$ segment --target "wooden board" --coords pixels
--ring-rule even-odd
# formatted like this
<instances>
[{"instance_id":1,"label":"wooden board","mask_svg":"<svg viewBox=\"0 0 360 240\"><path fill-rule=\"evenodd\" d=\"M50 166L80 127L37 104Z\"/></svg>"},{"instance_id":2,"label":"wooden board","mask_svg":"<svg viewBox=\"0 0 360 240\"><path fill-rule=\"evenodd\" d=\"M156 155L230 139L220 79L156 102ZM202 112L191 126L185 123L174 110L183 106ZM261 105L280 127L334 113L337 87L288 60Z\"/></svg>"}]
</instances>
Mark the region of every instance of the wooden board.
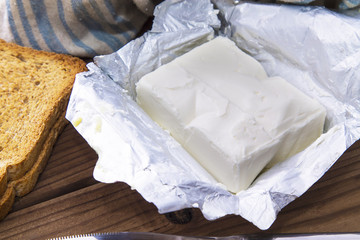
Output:
<instances>
[{"instance_id":1,"label":"wooden board","mask_svg":"<svg viewBox=\"0 0 360 240\"><path fill-rule=\"evenodd\" d=\"M291 203L282 210L273 226L268 231L261 231L239 216L227 216L214 221L206 221L198 209L188 209L170 214L159 214L155 206L145 201L140 194L133 190L125 183L106 184L100 183L93 179L92 172L97 160L96 154L69 123L59 138L55 146L51 157L34 190L26 196L17 199L12 211L0 224L0 239L45 239L75 234L99 232L132 231L165 233L192 236L223 236L250 233L293 233L324 232L360 232L360 142L356 142L351 148L346 151L343 155L327 173L302 196Z\"/></svg>"}]
</instances>

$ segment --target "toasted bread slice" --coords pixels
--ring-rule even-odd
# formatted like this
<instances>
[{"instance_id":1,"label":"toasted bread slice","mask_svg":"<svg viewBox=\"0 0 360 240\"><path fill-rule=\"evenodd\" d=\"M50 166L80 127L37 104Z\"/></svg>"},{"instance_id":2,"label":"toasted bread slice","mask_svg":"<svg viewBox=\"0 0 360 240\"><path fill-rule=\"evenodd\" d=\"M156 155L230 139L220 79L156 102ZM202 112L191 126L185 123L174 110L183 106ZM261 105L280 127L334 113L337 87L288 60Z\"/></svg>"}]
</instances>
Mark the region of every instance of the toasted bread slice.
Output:
<instances>
[{"instance_id":1,"label":"toasted bread slice","mask_svg":"<svg viewBox=\"0 0 360 240\"><path fill-rule=\"evenodd\" d=\"M36 161L30 170L22 177L16 180L9 182L6 189L4 193L0 199L0 220L4 218L11 209L15 198L15 196L23 196L30 192L35 186L37 180L40 174L45 167L48 159L51 153L52 148L57 139L57 138L67 124L67 120L65 118L65 112L64 112L53 127L49 135L46 140L42 149Z\"/></svg>"},{"instance_id":2,"label":"toasted bread slice","mask_svg":"<svg viewBox=\"0 0 360 240\"><path fill-rule=\"evenodd\" d=\"M78 72L86 71L85 62L80 59L66 55L39 51L9 43L0 40L0 104L2 108L0 115L0 209L7 204L11 206L13 200L5 201L6 197L12 199L14 194L20 196L32 189L40 172L36 164L43 164L47 159L58 134L53 131L58 132L66 121L64 115L75 77ZM30 173L35 177L23 178Z\"/></svg>"}]
</instances>

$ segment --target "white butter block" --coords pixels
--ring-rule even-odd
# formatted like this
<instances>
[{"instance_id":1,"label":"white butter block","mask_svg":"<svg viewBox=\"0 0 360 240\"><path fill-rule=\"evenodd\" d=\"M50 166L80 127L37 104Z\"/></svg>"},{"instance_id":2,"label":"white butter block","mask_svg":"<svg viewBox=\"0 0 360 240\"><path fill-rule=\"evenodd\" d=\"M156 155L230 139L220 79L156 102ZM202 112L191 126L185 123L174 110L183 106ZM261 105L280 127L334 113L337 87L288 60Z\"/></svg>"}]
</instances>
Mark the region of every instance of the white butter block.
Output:
<instances>
[{"instance_id":1,"label":"white butter block","mask_svg":"<svg viewBox=\"0 0 360 240\"><path fill-rule=\"evenodd\" d=\"M181 56L143 77L137 84L137 102L149 115L156 122L165 129L209 172L230 191L235 193L247 188L266 165L282 161L305 148L321 135L326 112L321 105L279 77L273 77L269 78L260 63L240 50L231 40L223 37L218 37Z\"/></svg>"}]
</instances>

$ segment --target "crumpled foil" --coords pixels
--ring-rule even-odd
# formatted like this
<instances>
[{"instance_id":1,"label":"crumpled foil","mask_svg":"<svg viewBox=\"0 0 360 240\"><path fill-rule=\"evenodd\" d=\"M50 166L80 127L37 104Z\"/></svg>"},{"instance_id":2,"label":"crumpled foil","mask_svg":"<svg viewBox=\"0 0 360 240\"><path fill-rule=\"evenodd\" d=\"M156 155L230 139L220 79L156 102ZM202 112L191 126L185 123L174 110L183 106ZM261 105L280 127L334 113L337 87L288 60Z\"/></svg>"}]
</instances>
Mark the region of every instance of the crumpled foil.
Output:
<instances>
[{"instance_id":1,"label":"crumpled foil","mask_svg":"<svg viewBox=\"0 0 360 240\"><path fill-rule=\"evenodd\" d=\"M360 136L360 24L358 20L320 7L310 7L248 3L235 4L231 1L217 0L212 1L206 0L169 0L156 7L153 28L141 37L134 40L113 54L96 57L93 63L88 64L89 71L77 75L67 111L66 117L97 153L99 157L93 174L98 181L109 183L120 181L125 182L140 193L146 200L155 204L161 214L190 207L199 208L206 219L213 220L229 214L240 215L264 231L271 226L280 210L301 195L323 175L333 164ZM323 135L303 151L261 174L248 189L235 194L226 191L222 185L218 183L165 131L152 121L134 101L136 82L144 75L219 34L225 35L236 42L239 47L260 61L270 76L281 76L307 94L321 102L328 111Z\"/></svg>"}]
</instances>

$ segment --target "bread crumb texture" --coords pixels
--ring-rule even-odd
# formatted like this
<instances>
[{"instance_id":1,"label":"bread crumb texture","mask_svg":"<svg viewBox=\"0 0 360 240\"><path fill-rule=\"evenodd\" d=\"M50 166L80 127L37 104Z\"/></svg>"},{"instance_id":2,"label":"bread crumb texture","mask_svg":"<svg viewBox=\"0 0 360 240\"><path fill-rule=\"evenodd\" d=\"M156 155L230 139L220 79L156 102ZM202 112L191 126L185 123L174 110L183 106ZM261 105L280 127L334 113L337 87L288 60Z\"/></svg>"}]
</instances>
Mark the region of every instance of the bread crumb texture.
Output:
<instances>
[{"instance_id":1,"label":"bread crumb texture","mask_svg":"<svg viewBox=\"0 0 360 240\"><path fill-rule=\"evenodd\" d=\"M10 182L21 178L32 168L42 150L43 146L55 124L61 116L65 122L64 114L76 74L80 72L86 71L86 67L85 62L78 58L66 55L40 51L20 46L0 40L0 104L2 109L0 112L0 208L1 206L1 198L10 184Z\"/></svg>"}]
</instances>

